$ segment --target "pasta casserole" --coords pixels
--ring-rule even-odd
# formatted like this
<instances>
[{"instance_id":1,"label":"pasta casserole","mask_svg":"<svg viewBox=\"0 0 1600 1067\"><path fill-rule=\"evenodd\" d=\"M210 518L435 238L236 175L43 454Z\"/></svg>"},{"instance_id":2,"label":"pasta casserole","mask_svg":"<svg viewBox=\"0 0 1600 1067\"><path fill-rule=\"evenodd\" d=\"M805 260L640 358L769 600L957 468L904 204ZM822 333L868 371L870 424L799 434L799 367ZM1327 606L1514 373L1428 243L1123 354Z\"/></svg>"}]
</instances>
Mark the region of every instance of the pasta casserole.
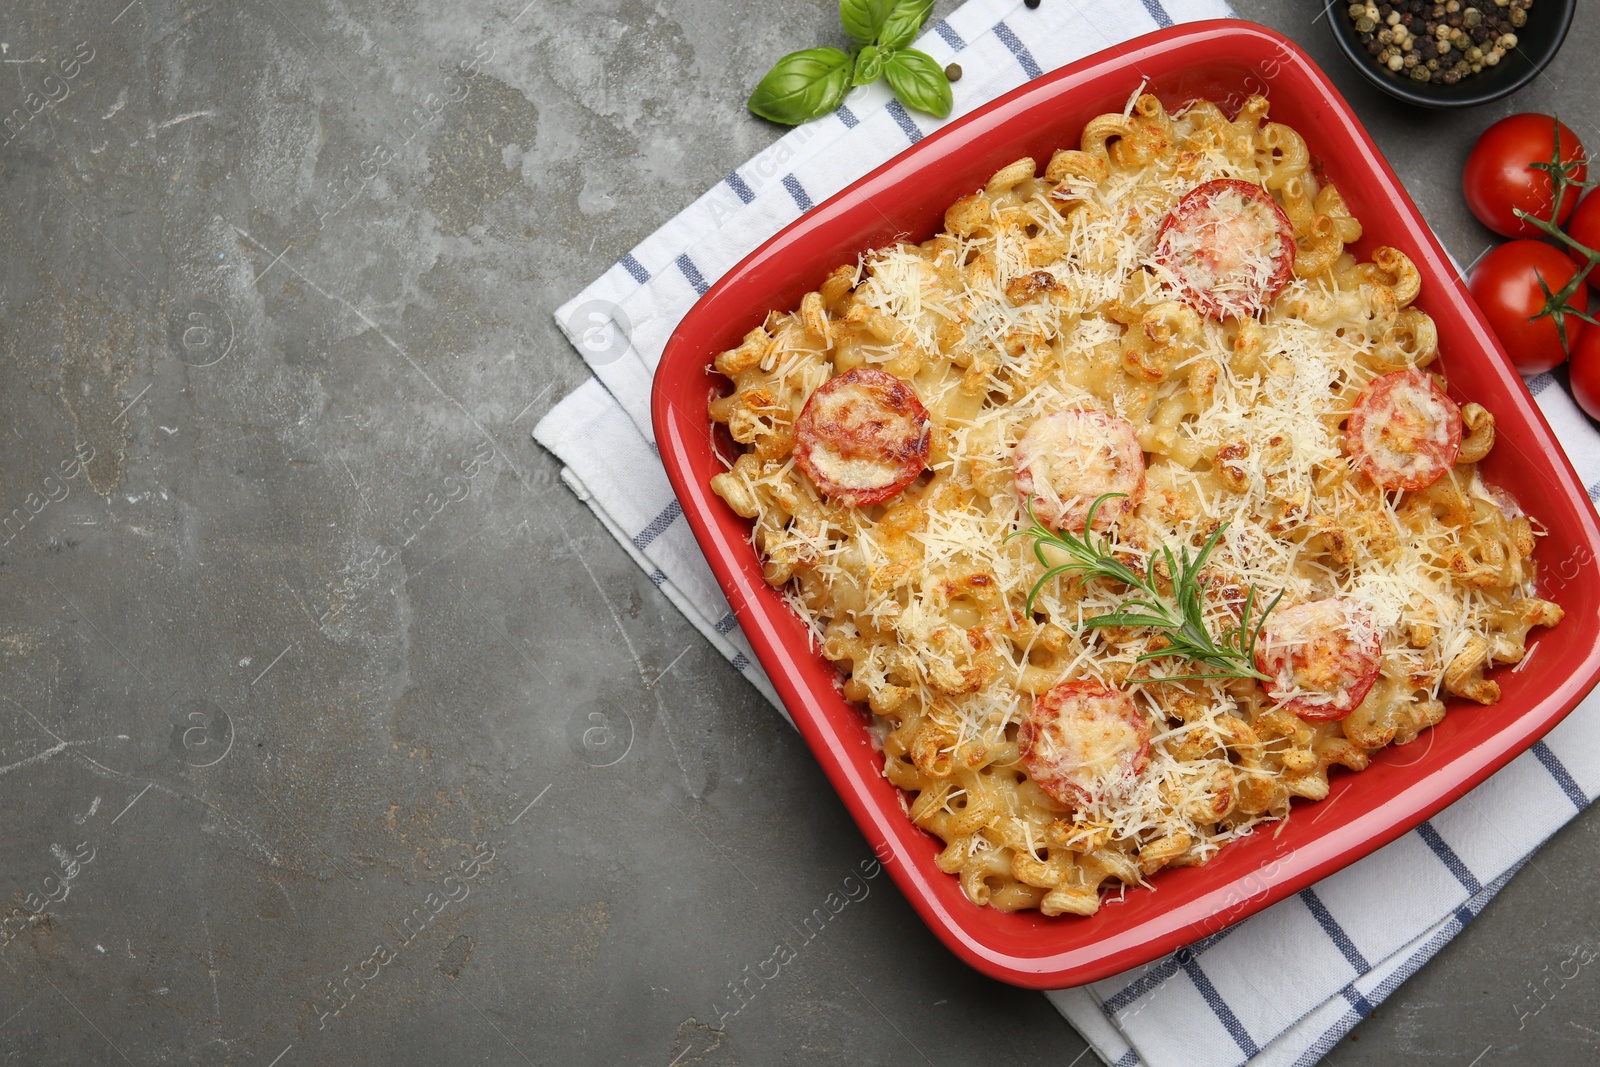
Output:
<instances>
[{"instance_id":1,"label":"pasta casserole","mask_svg":"<svg viewBox=\"0 0 1600 1067\"><path fill-rule=\"evenodd\" d=\"M1233 118L1204 100L1171 112L1152 94L1086 124L1078 146L1010 164L949 208L935 238L879 249L835 270L792 311L776 311L714 364L733 384L709 409L742 450L711 487L752 529L765 580L780 590L842 675L843 696L871 709L887 779L901 789L908 817L944 843L937 862L978 906L1093 915L1107 886L1142 884L1161 867L1205 864L1227 842L1289 813L1292 798L1325 799L1333 765L1360 772L1378 748L1408 744L1445 715L1448 696L1491 705L1501 693L1489 667L1522 662L1529 629L1559 623L1563 609L1534 595L1536 523L1477 470L1496 438L1492 413L1450 397L1438 372L1436 328L1419 306L1419 272L1395 247L1353 255L1363 230L1294 129L1268 120L1268 100L1252 96Z\"/></svg>"}]
</instances>

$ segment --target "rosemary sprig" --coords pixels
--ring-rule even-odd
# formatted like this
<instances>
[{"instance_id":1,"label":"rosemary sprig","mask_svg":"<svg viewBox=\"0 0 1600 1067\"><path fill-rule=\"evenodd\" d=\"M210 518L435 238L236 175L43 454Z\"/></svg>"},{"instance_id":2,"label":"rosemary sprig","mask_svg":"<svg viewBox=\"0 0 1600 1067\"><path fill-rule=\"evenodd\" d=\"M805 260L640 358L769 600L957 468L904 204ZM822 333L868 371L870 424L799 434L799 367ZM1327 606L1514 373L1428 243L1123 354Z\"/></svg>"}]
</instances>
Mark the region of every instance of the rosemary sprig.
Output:
<instances>
[{"instance_id":1,"label":"rosemary sprig","mask_svg":"<svg viewBox=\"0 0 1600 1067\"><path fill-rule=\"evenodd\" d=\"M1047 582L1066 571L1078 572L1086 579L1107 578L1127 586L1134 592L1117 610L1083 621L1088 629L1114 626L1147 627L1161 631L1171 643L1166 648L1141 654L1136 663L1178 655L1211 669L1209 673L1128 679L1144 683L1249 678L1269 682L1271 678L1256 669L1254 659L1257 636L1266 619L1283 595L1281 590L1255 619L1256 588L1253 582L1246 595L1238 624L1213 637L1205 625L1202 571L1228 524L1219 525L1193 558L1186 546L1176 555L1164 544L1158 553L1150 552L1144 574L1115 557L1110 537L1096 537L1092 529L1096 513L1105 501L1127 495L1107 492L1092 503L1082 536L1050 529L1034 517L1031 500L1026 505L1032 527L1011 532L1005 540L1020 536L1033 537L1033 555L1046 570L1029 592L1025 608L1031 613L1036 597ZM1157 572L1157 560L1164 560L1172 589L1171 599L1162 595ZM1070 561L1052 566L1045 554L1047 544L1066 554Z\"/></svg>"}]
</instances>

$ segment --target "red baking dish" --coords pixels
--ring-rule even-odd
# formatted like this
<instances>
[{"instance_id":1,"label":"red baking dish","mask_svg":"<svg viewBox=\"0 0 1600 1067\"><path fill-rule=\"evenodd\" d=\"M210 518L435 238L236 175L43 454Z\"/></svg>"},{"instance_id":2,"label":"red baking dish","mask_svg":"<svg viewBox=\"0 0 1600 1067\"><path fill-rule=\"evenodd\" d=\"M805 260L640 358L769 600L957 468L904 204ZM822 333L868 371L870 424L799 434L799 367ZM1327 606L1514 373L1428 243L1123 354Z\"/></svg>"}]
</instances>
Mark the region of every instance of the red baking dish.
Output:
<instances>
[{"instance_id":1,"label":"red baking dish","mask_svg":"<svg viewBox=\"0 0 1600 1067\"><path fill-rule=\"evenodd\" d=\"M661 455L685 514L758 656L819 762L899 886L940 940L985 974L1025 987L1056 988L1098 980L1148 961L1238 921L1376 850L1452 802L1533 743L1570 711L1595 683L1600 657L1600 529L1588 497L1541 415L1409 196L1328 78L1290 41L1265 27L1214 20L1152 33L1037 79L925 139L783 230L721 279L688 313L668 344L654 379L653 420ZM1359 255L1383 243L1400 248L1417 264L1424 282L1418 304L1435 318L1452 395L1485 404L1498 418L1499 442L1484 466L1486 478L1510 490L1549 532L1538 548L1542 594L1564 605L1566 620L1530 642L1530 669L1497 672L1504 699L1490 708L1454 700L1445 721L1408 747L1384 749L1360 775L1336 771L1329 800L1297 806L1281 832L1263 832L1226 846L1206 867L1162 870L1149 889L1132 889L1088 918L1002 913L968 903L954 878L935 868L936 840L910 823L869 739L866 714L841 697L834 667L809 648L805 628L761 578L748 527L706 485L723 467L705 404L728 387L707 365L773 309L792 309L833 267L901 237L920 242L939 230L945 208L1008 163L1028 155L1043 163L1057 147L1075 145L1086 119L1122 108L1143 79L1170 109L1202 96L1235 108L1252 92L1269 97L1272 118L1297 128L1366 229Z\"/></svg>"}]
</instances>

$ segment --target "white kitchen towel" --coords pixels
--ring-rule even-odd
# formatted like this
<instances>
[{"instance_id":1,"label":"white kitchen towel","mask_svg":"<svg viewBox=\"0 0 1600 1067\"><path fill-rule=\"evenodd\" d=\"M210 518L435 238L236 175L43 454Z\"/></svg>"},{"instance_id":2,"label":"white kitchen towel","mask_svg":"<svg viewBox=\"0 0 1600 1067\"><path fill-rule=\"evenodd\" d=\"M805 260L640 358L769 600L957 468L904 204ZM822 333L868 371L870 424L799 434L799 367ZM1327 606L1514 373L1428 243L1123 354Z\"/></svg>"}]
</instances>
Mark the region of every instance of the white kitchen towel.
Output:
<instances>
[{"instance_id":1,"label":"white kitchen towel","mask_svg":"<svg viewBox=\"0 0 1600 1067\"><path fill-rule=\"evenodd\" d=\"M1092 985L1049 993L1051 1000L1108 1064L1180 1067L1312 1064L1476 915L1544 840L1600 793L1600 697L1593 697L1534 748L1436 818L1359 863L1227 930L1146 966ZM877 86L856 90L837 113L799 128L741 167L642 243L557 313L558 322L596 373L541 420L533 435L565 464L561 475L676 606L782 712L683 518L649 436L649 377L672 330L700 293L771 234L939 125L907 111ZM972 0L926 32L918 46L966 72L955 87L958 116L1048 70L1162 25L1230 14L1219 0L1049 0L1031 11L1017 0ZM1539 375L1529 385L1593 497L1600 493L1600 438L1550 375Z\"/></svg>"}]
</instances>

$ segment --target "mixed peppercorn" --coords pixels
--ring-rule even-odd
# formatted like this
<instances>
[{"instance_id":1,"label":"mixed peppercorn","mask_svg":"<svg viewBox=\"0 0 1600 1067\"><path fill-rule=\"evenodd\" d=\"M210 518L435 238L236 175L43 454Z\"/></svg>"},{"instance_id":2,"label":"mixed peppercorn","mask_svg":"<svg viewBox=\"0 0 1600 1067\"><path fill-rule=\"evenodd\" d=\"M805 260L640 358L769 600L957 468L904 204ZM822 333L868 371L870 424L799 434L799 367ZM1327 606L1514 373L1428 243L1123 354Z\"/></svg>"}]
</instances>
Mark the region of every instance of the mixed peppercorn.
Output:
<instances>
[{"instance_id":1,"label":"mixed peppercorn","mask_svg":"<svg viewBox=\"0 0 1600 1067\"><path fill-rule=\"evenodd\" d=\"M1381 67L1420 82L1435 82L1451 85L1472 74L1497 65L1518 43L1516 30L1525 25L1533 0L1450 0L1440 4L1425 0L1398 0L1392 3L1354 2L1347 7L1363 45Z\"/></svg>"}]
</instances>

